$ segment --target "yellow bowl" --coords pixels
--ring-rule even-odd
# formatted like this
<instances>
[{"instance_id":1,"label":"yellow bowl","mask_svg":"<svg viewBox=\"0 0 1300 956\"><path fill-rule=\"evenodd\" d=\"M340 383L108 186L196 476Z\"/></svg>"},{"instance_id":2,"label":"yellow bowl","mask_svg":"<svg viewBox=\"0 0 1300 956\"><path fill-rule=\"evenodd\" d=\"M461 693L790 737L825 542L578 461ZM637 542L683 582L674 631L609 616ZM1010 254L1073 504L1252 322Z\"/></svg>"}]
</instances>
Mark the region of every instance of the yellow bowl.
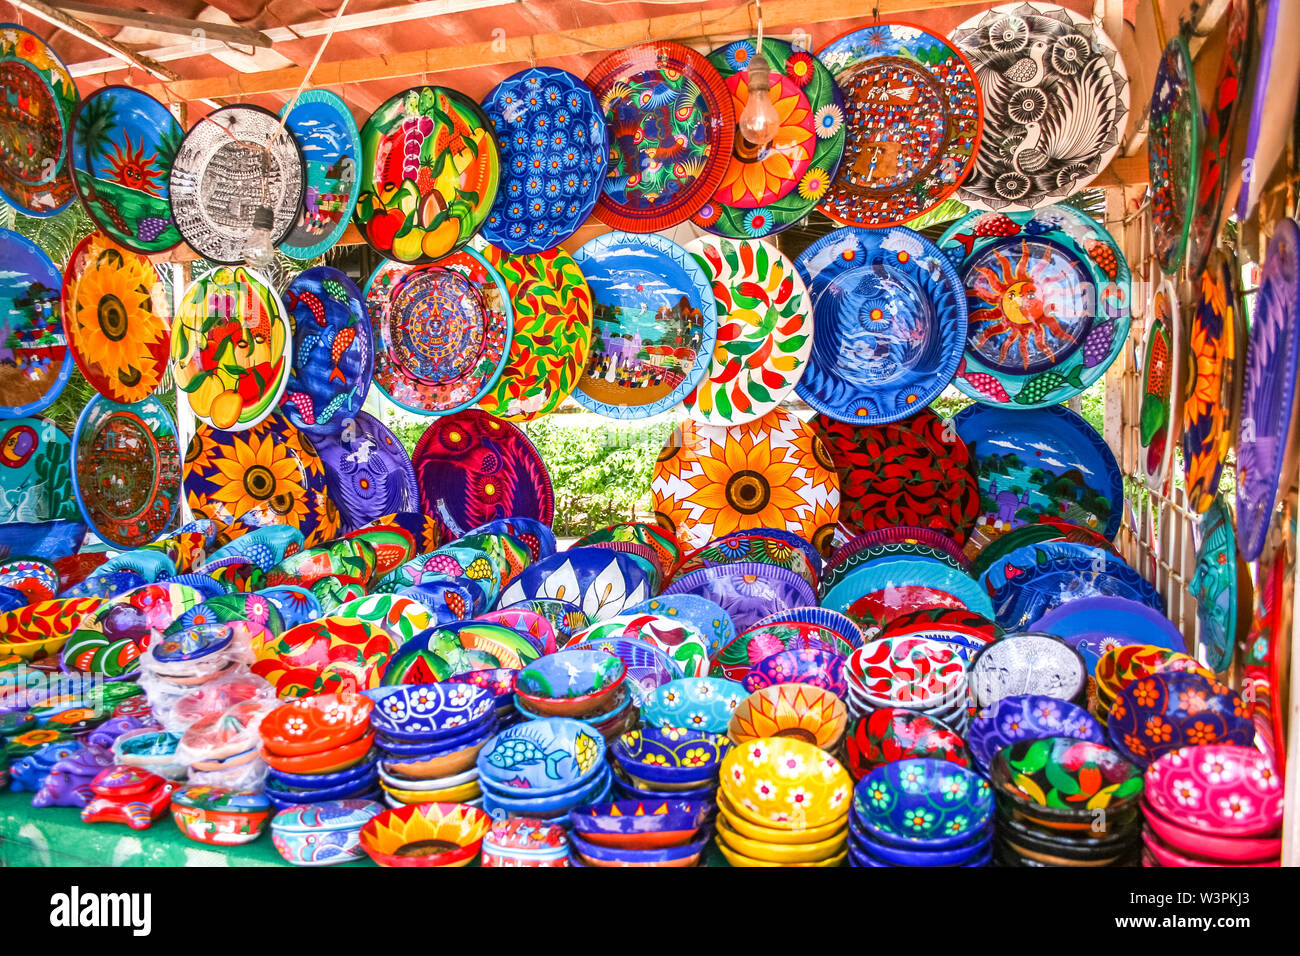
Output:
<instances>
[{"instance_id":1,"label":"yellow bowl","mask_svg":"<svg viewBox=\"0 0 1300 956\"><path fill-rule=\"evenodd\" d=\"M360 843L363 850L380 866L465 866L479 855L483 838L492 826L492 818L481 809L454 803L422 803L385 811L369 820L361 830Z\"/></svg>"},{"instance_id":2,"label":"yellow bowl","mask_svg":"<svg viewBox=\"0 0 1300 956\"><path fill-rule=\"evenodd\" d=\"M715 844L732 867L775 867L788 866L811 867L837 867L843 864L848 856L847 846L835 855L827 859L810 862L780 863L756 859L737 852L728 846L719 838L715 838Z\"/></svg>"},{"instance_id":3,"label":"yellow bowl","mask_svg":"<svg viewBox=\"0 0 1300 956\"><path fill-rule=\"evenodd\" d=\"M728 727L728 733L738 744L766 737L788 737L805 741L828 751L833 751L845 734L848 716L845 703L832 692L805 683L784 683L765 687L751 694L736 707Z\"/></svg>"},{"instance_id":4,"label":"yellow bowl","mask_svg":"<svg viewBox=\"0 0 1300 956\"><path fill-rule=\"evenodd\" d=\"M459 803L469 800L477 799L482 793L477 779L464 784L441 790L409 790L396 788L381 780L380 784L381 788L398 800L408 804L427 803Z\"/></svg>"},{"instance_id":5,"label":"yellow bowl","mask_svg":"<svg viewBox=\"0 0 1300 956\"><path fill-rule=\"evenodd\" d=\"M743 836L769 844L795 845L828 839L840 831L845 825L845 817L840 817L822 826L799 829L783 829L758 825L741 816L724 792L718 790L717 801L719 815L724 817L731 829Z\"/></svg>"},{"instance_id":6,"label":"yellow bowl","mask_svg":"<svg viewBox=\"0 0 1300 956\"><path fill-rule=\"evenodd\" d=\"M846 848L848 837L847 823L833 836L824 840L800 844L768 843L746 837L732 828L724 816L716 821L718 839L736 852L756 860L785 864L790 863L814 863L834 856Z\"/></svg>"},{"instance_id":7,"label":"yellow bowl","mask_svg":"<svg viewBox=\"0 0 1300 956\"><path fill-rule=\"evenodd\" d=\"M852 778L837 759L814 745L790 738L769 736L735 746L722 761L720 785L739 815L759 825L790 830L822 826L848 814L853 788Z\"/></svg>"}]
</instances>

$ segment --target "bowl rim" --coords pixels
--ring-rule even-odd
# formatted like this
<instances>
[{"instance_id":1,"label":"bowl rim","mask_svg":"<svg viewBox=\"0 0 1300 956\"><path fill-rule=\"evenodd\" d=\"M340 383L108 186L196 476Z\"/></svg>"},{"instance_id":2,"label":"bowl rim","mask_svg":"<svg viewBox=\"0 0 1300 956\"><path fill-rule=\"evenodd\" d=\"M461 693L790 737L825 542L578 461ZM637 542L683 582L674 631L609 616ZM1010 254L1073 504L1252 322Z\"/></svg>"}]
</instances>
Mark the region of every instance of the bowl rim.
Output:
<instances>
[{"instance_id":1,"label":"bowl rim","mask_svg":"<svg viewBox=\"0 0 1300 956\"><path fill-rule=\"evenodd\" d=\"M359 835L359 845L377 864L393 866L444 866L471 859L479 852L483 838L491 827L491 817L480 808L461 803L449 802L431 802L406 805L412 809L408 816L427 815L429 808L437 808L439 812L445 814L453 812L458 808L472 816L476 825L482 826L483 832L478 839L466 844L460 844L458 850L431 857L397 857L380 851L371 845L377 839L378 821L407 812L405 807L388 807L362 824ZM381 858L385 861L417 861L413 862L381 863Z\"/></svg>"},{"instance_id":2,"label":"bowl rim","mask_svg":"<svg viewBox=\"0 0 1300 956\"><path fill-rule=\"evenodd\" d=\"M596 648L576 647L566 647L549 654L543 655L516 671L511 686L514 693L532 705L562 703L568 706L594 704L616 691L623 683L627 676L627 664L616 655ZM618 661L618 676L603 687L577 695L561 697L553 697L526 692L519 687L521 678L541 662L554 659L564 654L583 655L598 655ZM602 666L610 666L603 662Z\"/></svg>"}]
</instances>

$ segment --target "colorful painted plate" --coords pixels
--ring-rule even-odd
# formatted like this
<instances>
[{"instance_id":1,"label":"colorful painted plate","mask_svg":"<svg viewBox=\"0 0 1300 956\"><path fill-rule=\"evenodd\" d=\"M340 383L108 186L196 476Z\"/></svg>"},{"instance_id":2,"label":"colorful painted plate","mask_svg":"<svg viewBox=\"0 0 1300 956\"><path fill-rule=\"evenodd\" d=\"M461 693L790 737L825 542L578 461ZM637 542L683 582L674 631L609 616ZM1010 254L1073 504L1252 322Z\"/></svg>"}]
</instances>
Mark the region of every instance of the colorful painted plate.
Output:
<instances>
[{"instance_id":1,"label":"colorful painted plate","mask_svg":"<svg viewBox=\"0 0 1300 956\"><path fill-rule=\"evenodd\" d=\"M1241 183L1236 210L1238 221L1246 221L1253 212L1277 162L1285 155L1287 143L1291 142L1300 70L1300 61L1291 45L1300 29L1300 8L1288 3L1268 4L1263 25L1259 32L1254 67L1255 86L1252 92L1249 125L1240 169Z\"/></svg>"},{"instance_id":2,"label":"colorful painted plate","mask_svg":"<svg viewBox=\"0 0 1300 956\"><path fill-rule=\"evenodd\" d=\"M204 423L225 430L243 430L255 426L276 410L290 377L290 326L281 302L270 281L244 267L221 267L189 284L172 327L171 350L172 367L177 386L186 393L193 414Z\"/></svg>"},{"instance_id":3,"label":"colorful painted plate","mask_svg":"<svg viewBox=\"0 0 1300 956\"><path fill-rule=\"evenodd\" d=\"M651 484L657 521L675 534L685 548L693 550L734 531L761 528L791 531L812 544L824 555L830 552L840 499L839 478L829 454L811 426L779 407L756 421L730 428L685 423L672 433L655 463Z\"/></svg>"},{"instance_id":4,"label":"colorful painted plate","mask_svg":"<svg viewBox=\"0 0 1300 956\"><path fill-rule=\"evenodd\" d=\"M1148 484L1154 489L1163 491L1173 457L1175 422L1181 422L1183 389L1182 372L1184 349L1177 291L1171 280L1165 277L1155 289L1149 312L1141 375L1142 395L1139 416L1139 454Z\"/></svg>"},{"instance_id":5,"label":"colorful painted plate","mask_svg":"<svg viewBox=\"0 0 1300 956\"><path fill-rule=\"evenodd\" d=\"M1165 49L1156 74L1153 97L1150 104L1147 146L1152 208L1153 252L1162 271L1170 275L1176 272L1186 253L1200 171L1199 150L1203 133L1192 57L1185 38L1180 35L1172 38Z\"/></svg>"},{"instance_id":6,"label":"colorful painted plate","mask_svg":"<svg viewBox=\"0 0 1300 956\"><path fill-rule=\"evenodd\" d=\"M72 488L72 452L69 437L52 421L40 416L0 421L0 524L39 522L57 519L79 520Z\"/></svg>"},{"instance_id":7,"label":"colorful painted plate","mask_svg":"<svg viewBox=\"0 0 1300 956\"><path fill-rule=\"evenodd\" d=\"M1090 674L1095 672L1099 658L1113 647L1134 644L1147 644L1184 653L1187 645L1182 635L1166 616L1138 601L1115 597L1085 597L1060 605L1030 624L1028 630L1059 636L1083 655Z\"/></svg>"},{"instance_id":8,"label":"colorful painted plate","mask_svg":"<svg viewBox=\"0 0 1300 956\"><path fill-rule=\"evenodd\" d=\"M961 391L980 402L1035 407L1057 404L1078 394L1102 377L1123 348L1130 325L1128 262L1105 228L1085 214L1069 206L1055 205L1031 213L971 213L947 229L938 244L957 261L970 312L966 353L955 383Z\"/></svg>"},{"instance_id":9,"label":"colorful painted plate","mask_svg":"<svg viewBox=\"0 0 1300 956\"><path fill-rule=\"evenodd\" d=\"M231 265L243 263L245 246L253 233L255 212L261 205L269 206L273 213L272 240L279 245L296 223L305 190L305 165L303 151L292 135L282 129L278 116L261 107L245 104L222 107L208 114L190 128L177 149L171 170L170 203L177 228L187 244L197 253L214 262Z\"/></svg>"},{"instance_id":10,"label":"colorful painted plate","mask_svg":"<svg viewBox=\"0 0 1300 956\"><path fill-rule=\"evenodd\" d=\"M717 336L717 314L714 296L706 273L684 249L662 236L612 232L592 239L575 252L573 256L588 281L594 301L592 343L585 370L572 397L592 412L616 419L637 419L653 416L678 404L702 381L708 369Z\"/></svg>"},{"instance_id":11,"label":"colorful painted plate","mask_svg":"<svg viewBox=\"0 0 1300 956\"><path fill-rule=\"evenodd\" d=\"M818 56L829 69L844 96L846 139L843 163L818 208L839 223L873 228L901 224L930 211L950 196L971 173L981 136L981 98L972 63L948 40L913 24L880 22L845 33L823 47Z\"/></svg>"},{"instance_id":12,"label":"colorful painted plate","mask_svg":"<svg viewBox=\"0 0 1300 956\"><path fill-rule=\"evenodd\" d=\"M705 424L727 426L753 421L777 406L802 378L813 348L813 322L811 301L795 266L775 247L762 241L699 237L685 247L702 269L711 285L718 315L724 317L705 377L683 401L688 417Z\"/></svg>"},{"instance_id":13,"label":"colorful painted plate","mask_svg":"<svg viewBox=\"0 0 1300 956\"><path fill-rule=\"evenodd\" d=\"M255 524L287 524L300 530L308 547L332 539L339 532L339 515L327 490L324 467L310 438L277 414L245 432L231 433L200 425L185 454L184 483L188 502L195 517L207 518L227 524L248 514Z\"/></svg>"},{"instance_id":14,"label":"colorful painted plate","mask_svg":"<svg viewBox=\"0 0 1300 956\"><path fill-rule=\"evenodd\" d=\"M296 275L283 294L284 307L292 326L292 366L281 404L285 415L296 427L314 434L337 435L362 409L374 372L373 331L366 305L359 289L345 273L328 266L316 266Z\"/></svg>"},{"instance_id":15,"label":"colorful painted plate","mask_svg":"<svg viewBox=\"0 0 1300 956\"><path fill-rule=\"evenodd\" d=\"M1032 522L1000 534L991 541L986 540L982 546L971 547L976 541L969 542L966 551L973 552L972 571L977 577L995 561L1015 549L1029 544L1051 541L1066 541L1097 546L1119 555L1110 540L1092 529L1086 528L1058 517L1036 513L1028 517Z\"/></svg>"},{"instance_id":16,"label":"colorful painted plate","mask_svg":"<svg viewBox=\"0 0 1300 956\"><path fill-rule=\"evenodd\" d=\"M398 438L380 421L364 411L359 411L344 424L341 434L316 438L316 449L325 468L325 476L331 498L338 510L343 529L349 531L359 529L375 519L394 512L419 510L419 493L410 457Z\"/></svg>"},{"instance_id":17,"label":"colorful painted plate","mask_svg":"<svg viewBox=\"0 0 1300 956\"><path fill-rule=\"evenodd\" d=\"M949 606L960 606L988 618L993 618L993 608L986 593L970 576L939 561L922 558L901 557L881 560L860 567L827 593L821 603L823 607L844 613L856 619L867 619L874 616L869 610L875 596L884 594L886 607L902 607L889 596L891 592L901 601L906 601L909 589L922 588L951 596L952 602Z\"/></svg>"},{"instance_id":18,"label":"colorful painted plate","mask_svg":"<svg viewBox=\"0 0 1300 956\"><path fill-rule=\"evenodd\" d=\"M811 422L836 465L840 480L841 498L838 535L848 540L866 532L900 526L932 529L952 537L959 544L964 541L979 512L979 493L966 445L951 426L930 409L924 407L906 419L881 425L854 425L819 414Z\"/></svg>"},{"instance_id":19,"label":"colorful painted plate","mask_svg":"<svg viewBox=\"0 0 1300 956\"><path fill-rule=\"evenodd\" d=\"M348 106L337 94L321 89L300 91L281 111L289 110L286 126L297 141L304 157L306 181L302 206L294 225L282 243L283 252L296 259L309 259L323 254L337 243L350 223L360 188L356 165L361 151L359 132Z\"/></svg>"},{"instance_id":20,"label":"colorful painted plate","mask_svg":"<svg viewBox=\"0 0 1300 956\"><path fill-rule=\"evenodd\" d=\"M731 94L713 66L701 54L672 41L655 41L617 50L600 61L584 80L601 103L609 133L609 165L594 215L612 228L642 233L666 230L689 219L715 193L730 162L735 116Z\"/></svg>"},{"instance_id":21,"label":"colorful painted plate","mask_svg":"<svg viewBox=\"0 0 1300 956\"><path fill-rule=\"evenodd\" d=\"M44 409L56 400L67 383L75 363L70 355L60 316L61 275L42 248L15 232L0 228L0 262L5 263L0 278L0 418L15 418L29 416ZM13 63L0 58L0 84L5 70ZM3 165L8 151L0 144L0 169ZM5 42L5 29L0 25L0 50Z\"/></svg>"},{"instance_id":22,"label":"colorful painted plate","mask_svg":"<svg viewBox=\"0 0 1300 956\"><path fill-rule=\"evenodd\" d=\"M11 560L0 563L0 588L15 591L25 597L27 606L54 599L61 589L59 572L52 564L34 560ZM0 673L4 673L6 669L0 666Z\"/></svg>"},{"instance_id":23,"label":"colorful painted plate","mask_svg":"<svg viewBox=\"0 0 1300 956\"><path fill-rule=\"evenodd\" d=\"M1249 569L1237 552L1231 512L1220 496L1201 518L1199 530L1200 538L1196 569L1189 588L1197 603L1197 617L1200 625L1199 644L1205 651L1207 665L1216 673L1225 672L1231 664L1238 640L1249 626L1250 620L1244 609L1250 604L1251 580Z\"/></svg>"},{"instance_id":24,"label":"colorful painted plate","mask_svg":"<svg viewBox=\"0 0 1300 956\"><path fill-rule=\"evenodd\" d=\"M816 410L835 419L869 426L898 420L929 404L949 384L958 367L967 338L967 305L961 282L953 263L929 240L905 227L874 230L839 228L811 244L795 262L811 294L817 330L811 360L796 388L797 394Z\"/></svg>"},{"instance_id":25,"label":"colorful painted plate","mask_svg":"<svg viewBox=\"0 0 1300 956\"><path fill-rule=\"evenodd\" d=\"M744 631L774 611L816 605L815 589L802 577L786 568L764 564L743 562L702 568L674 579L663 594L692 594L711 600L726 610L738 631Z\"/></svg>"},{"instance_id":26,"label":"colorful painted plate","mask_svg":"<svg viewBox=\"0 0 1300 956\"><path fill-rule=\"evenodd\" d=\"M572 393L585 366L592 333L592 293L575 260L559 246L542 252L513 255L485 242L480 251L504 279L513 308L514 337L501 376L479 403L486 412L508 421L528 421L551 412Z\"/></svg>"},{"instance_id":27,"label":"colorful painted plate","mask_svg":"<svg viewBox=\"0 0 1300 956\"><path fill-rule=\"evenodd\" d=\"M134 548L154 540L168 528L181 500L181 455L175 422L165 407L155 397L127 406L97 395L86 405L79 418L73 438L74 458L73 485L77 503L90 529L106 541L125 548Z\"/></svg>"},{"instance_id":28,"label":"colorful painted plate","mask_svg":"<svg viewBox=\"0 0 1300 956\"><path fill-rule=\"evenodd\" d=\"M412 457L423 512L437 517L448 538L457 538L491 520L516 516L537 519L549 526L555 516L554 496L547 468L530 440L517 426L496 419L479 409L468 409L432 423L422 435Z\"/></svg>"},{"instance_id":29,"label":"colorful painted plate","mask_svg":"<svg viewBox=\"0 0 1300 956\"><path fill-rule=\"evenodd\" d=\"M1253 561L1261 554L1278 498L1290 485L1295 470L1296 440L1296 380L1300 370L1300 227L1290 218L1278 219L1265 256L1262 279L1255 296L1245 370L1239 432L1236 444L1238 474L1236 500L1238 546L1246 560Z\"/></svg>"},{"instance_id":30,"label":"colorful painted plate","mask_svg":"<svg viewBox=\"0 0 1300 956\"><path fill-rule=\"evenodd\" d=\"M501 184L481 231L483 238L509 253L520 254L550 250L564 242L589 218L601 192L609 161L609 136L600 103L580 78L562 69L535 66L506 78L489 92L481 104L494 130L501 158Z\"/></svg>"},{"instance_id":31,"label":"colorful painted plate","mask_svg":"<svg viewBox=\"0 0 1300 956\"><path fill-rule=\"evenodd\" d=\"M782 40L764 39L763 52L770 67L771 100L781 123L773 142L759 148L745 140L738 130L733 138L731 157L716 193L692 218L693 223L718 235L739 238L766 236L780 232L805 218L827 191L838 170L845 143L844 101L838 84L819 58ZM708 59L726 82L737 118L748 101L748 69L757 47L755 38L740 39L710 52Z\"/></svg>"},{"instance_id":32,"label":"colorful painted plate","mask_svg":"<svg viewBox=\"0 0 1300 956\"><path fill-rule=\"evenodd\" d=\"M957 197L967 204L988 209L1021 210L1068 197L1089 185L1116 153L1126 125L1130 94L1128 78L1122 59L1104 30L1090 19L1050 3L1004 4L971 17L948 35L974 66L984 108L982 137L973 174L963 183Z\"/></svg>"},{"instance_id":33,"label":"colorful painted plate","mask_svg":"<svg viewBox=\"0 0 1300 956\"><path fill-rule=\"evenodd\" d=\"M428 264L464 246L485 222L496 198L500 175L500 159L490 120L480 107L464 94L447 87L416 87L391 97L368 118L361 130L360 195L353 215L364 238L382 256L401 263Z\"/></svg>"},{"instance_id":34,"label":"colorful painted plate","mask_svg":"<svg viewBox=\"0 0 1300 956\"><path fill-rule=\"evenodd\" d=\"M25 28L9 22L0 24L0 89L5 93L5 136L0 148L0 194L26 216L49 217L67 207L75 197L66 148L67 134L79 100L76 85L61 59L42 38Z\"/></svg>"}]
</instances>

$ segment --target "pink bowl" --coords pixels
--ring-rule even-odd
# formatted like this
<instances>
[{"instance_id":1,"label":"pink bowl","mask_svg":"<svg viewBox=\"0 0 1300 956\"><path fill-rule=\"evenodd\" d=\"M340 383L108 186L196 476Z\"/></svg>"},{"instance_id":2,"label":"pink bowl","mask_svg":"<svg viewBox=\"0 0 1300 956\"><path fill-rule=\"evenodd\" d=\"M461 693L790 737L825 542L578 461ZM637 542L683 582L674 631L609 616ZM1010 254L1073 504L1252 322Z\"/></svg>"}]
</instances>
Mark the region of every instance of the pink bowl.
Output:
<instances>
[{"instance_id":1,"label":"pink bowl","mask_svg":"<svg viewBox=\"0 0 1300 956\"><path fill-rule=\"evenodd\" d=\"M1229 837L1187 828L1165 818L1144 801L1143 808L1146 823L1163 844L1174 851L1227 864L1269 863L1281 859L1281 838Z\"/></svg>"},{"instance_id":2,"label":"pink bowl","mask_svg":"<svg viewBox=\"0 0 1300 956\"><path fill-rule=\"evenodd\" d=\"M1143 829L1143 840L1146 852L1150 854L1159 865L1165 867L1217 867L1227 865L1257 867L1280 867L1280 860L1264 863L1227 864L1196 859L1180 854L1162 843L1149 829Z\"/></svg>"},{"instance_id":3,"label":"pink bowl","mask_svg":"<svg viewBox=\"0 0 1300 956\"><path fill-rule=\"evenodd\" d=\"M1275 831L1281 826L1283 811L1283 789L1281 779L1272 761L1255 749L1241 746L1212 744L1196 747L1181 748L1162 755L1149 766L1145 774L1145 794L1151 806L1169 820L1193 830L1211 832L1226 836L1265 836Z\"/></svg>"}]
</instances>

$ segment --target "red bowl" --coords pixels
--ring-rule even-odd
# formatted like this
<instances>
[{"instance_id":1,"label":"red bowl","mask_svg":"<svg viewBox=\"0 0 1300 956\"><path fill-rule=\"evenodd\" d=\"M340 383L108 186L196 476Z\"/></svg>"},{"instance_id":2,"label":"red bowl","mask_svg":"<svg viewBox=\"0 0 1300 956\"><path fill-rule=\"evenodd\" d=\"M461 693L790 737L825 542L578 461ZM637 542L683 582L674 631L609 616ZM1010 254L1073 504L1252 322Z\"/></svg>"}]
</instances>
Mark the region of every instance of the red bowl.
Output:
<instances>
[{"instance_id":1,"label":"red bowl","mask_svg":"<svg viewBox=\"0 0 1300 956\"><path fill-rule=\"evenodd\" d=\"M1146 822L1155 836L1166 846L1175 852L1194 858L1231 865L1264 864L1279 861L1283 845L1280 837L1273 838L1224 836L1186 827L1161 815L1144 800L1142 808Z\"/></svg>"}]
</instances>

